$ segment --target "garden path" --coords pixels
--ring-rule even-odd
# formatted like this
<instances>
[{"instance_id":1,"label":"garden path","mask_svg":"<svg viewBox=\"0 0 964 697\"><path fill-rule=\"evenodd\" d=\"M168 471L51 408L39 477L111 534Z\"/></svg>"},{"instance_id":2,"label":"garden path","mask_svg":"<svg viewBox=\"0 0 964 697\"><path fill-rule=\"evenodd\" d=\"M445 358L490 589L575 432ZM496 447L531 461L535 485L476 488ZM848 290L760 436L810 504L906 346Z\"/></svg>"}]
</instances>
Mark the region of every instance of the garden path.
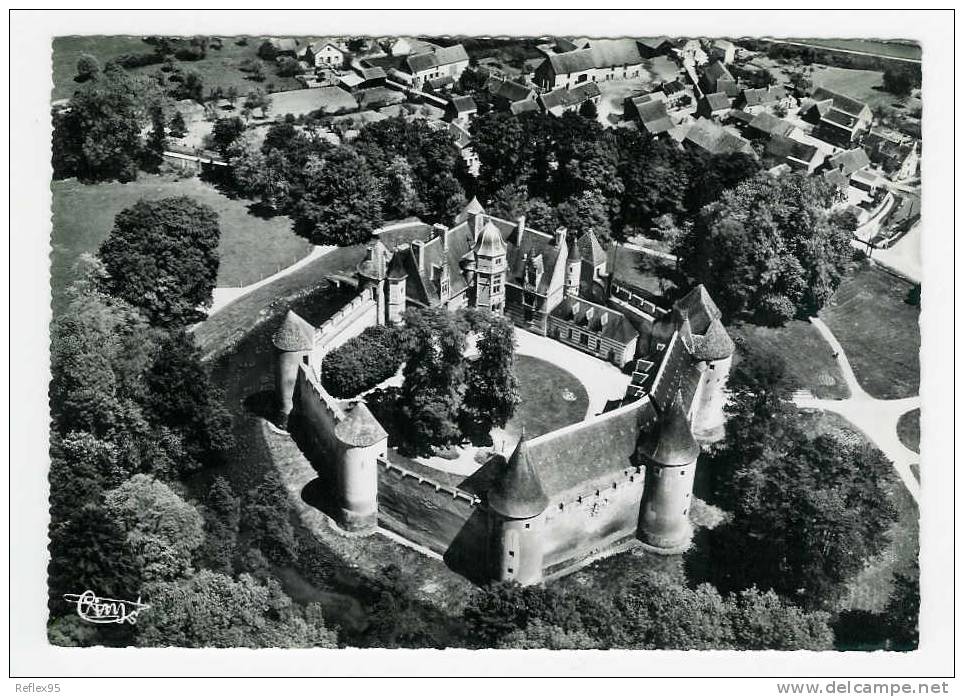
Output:
<instances>
[{"instance_id":1,"label":"garden path","mask_svg":"<svg viewBox=\"0 0 964 697\"><path fill-rule=\"evenodd\" d=\"M920 455L906 447L900 440L897 433L897 423L900 417L907 412L920 407L920 396L900 399L885 400L872 397L860 385L842 346L827 325L818 317L811 317L810 321L831 347L850 392L850 398L836 400L818 399L806 391L797 392L794 396L795 403L801 408L831 411L841 415L870 439L892 463L896 472L915 501L919 499L920 485L910 466L920 462Z\"/></svg>"}]
</instances>

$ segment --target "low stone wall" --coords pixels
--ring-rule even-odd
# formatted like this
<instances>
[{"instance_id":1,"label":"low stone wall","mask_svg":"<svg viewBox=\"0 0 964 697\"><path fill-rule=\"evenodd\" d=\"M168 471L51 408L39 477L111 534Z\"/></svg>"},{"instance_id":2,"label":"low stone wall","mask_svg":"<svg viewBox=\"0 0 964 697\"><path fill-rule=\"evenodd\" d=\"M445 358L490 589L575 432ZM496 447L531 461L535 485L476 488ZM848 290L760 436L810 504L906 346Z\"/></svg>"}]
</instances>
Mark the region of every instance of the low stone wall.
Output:
<instances>
[{"instance_id":1,"label":"low stone wall","mask_svg":"<svg viewBox=\"0 0 964 697\"><path fill-rule=\"evenodd\" d=\"M334 435L334 427L345 417L338 401L324 390L320 383L315 378L311 368L302 364L299 368L295 392L295 406L300 418L307 427L305 431L310 441L309 445L323 453L330 459L339 456L339 447Z\"/></svg>"}]
</instances>

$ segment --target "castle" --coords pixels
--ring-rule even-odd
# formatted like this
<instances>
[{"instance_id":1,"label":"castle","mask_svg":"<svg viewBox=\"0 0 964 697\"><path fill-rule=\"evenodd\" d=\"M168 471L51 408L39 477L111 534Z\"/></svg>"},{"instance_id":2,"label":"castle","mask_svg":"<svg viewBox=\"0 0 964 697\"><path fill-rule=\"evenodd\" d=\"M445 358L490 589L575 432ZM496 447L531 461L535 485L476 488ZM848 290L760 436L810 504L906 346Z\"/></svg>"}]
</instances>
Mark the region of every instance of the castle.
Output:
<instances>
[{"instance_id":1,"label":"castle","mask_svg":"<svg viewBox=\"0 0 964 697\"><path fill-rule=\"evenodd\" d=\"M275 385L282 424L291 417L332 501L326 512L348 534L368 534L382 527L441 556L452 568L475 580L510 580L528 585L563 575L606 553L639 544L661 555L681 553L690 543L692 490L701 441L712 441L722 435L724 392L734 346L721 323L720 312L701 284L666 308L645 292L613 277L608 256L590 230L570 241L562 228L552 235L488 215L474 199L450 228L435 225L431 238L389 250L381 241L369 247L358 269L358 296L317 329L290 311L273 338L276 354ZM388 435L361 399L345 401L329 396L317 378L325 353L371 325L401 323L403 310L412 306L478 307L509 316L517 327L553 338L616 365L632 365L633 378L622 403L584 420L531 439L523 435L508 458L495 452L469 477L457 477L396 455L388 446Z\"/></svg>"}]
</instances>

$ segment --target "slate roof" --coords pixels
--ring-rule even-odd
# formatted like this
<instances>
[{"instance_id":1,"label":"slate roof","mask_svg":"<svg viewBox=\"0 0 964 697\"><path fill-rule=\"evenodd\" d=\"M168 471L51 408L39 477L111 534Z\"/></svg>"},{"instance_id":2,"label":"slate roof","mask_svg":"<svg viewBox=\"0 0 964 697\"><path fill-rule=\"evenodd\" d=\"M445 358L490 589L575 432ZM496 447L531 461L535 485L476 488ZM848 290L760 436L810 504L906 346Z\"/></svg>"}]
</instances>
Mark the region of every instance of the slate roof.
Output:
<instances>
[{"instance_id":1,"label":"slate roof","mask_svg":"<svg viewBox=\"0 0 964 697\"><path fill-rule=\"evenodd\" d=\"M571 89L562 88L540 95L539 98L547 111L558 107L564 108L579 105L588 100L600 96L601 93L598 86L595 82L585 82Z\"/></svg>"},{"instance_id":2,"label":"slate roof","mask_svg":"<svg viewBox=\"0 0 964 697\"><path fill-rule=\"evenodd\" d=\"M534 90L521 84L505 79L494 77L490 77L486 83L485 87L486 91L493 96L512 102L520 101L528 99L532 97Z\"/></svg>"},{"instance_id":3,"label":"slate roof","mask_svg":"<svg viewBox=\"0 0 964 697\"><path fill-rule=\"evenodd\" d=\"M576 240L583 258L588 258L593 266L597 266L607 261L607 255L605 250L592 230L588 230Z\"/></svg>"},{"instance_id":4,"label":"slate roof","mask_svg":"<svg viewBox=\"0 0 964 697\"><path fill-rule=\"evenodd\" d=\"M713 84L721 80L730 81L734 81L734 78L727 68L720 61L714 61L703 67L703 76Z\"/></svg>"},{"instance_id":5,"label":"slate roof","mask_svg":"<svg viewBox=\"0 0 964 697\"><path fill-rule=\"evenodd\" d=\"M704 95L703 100L709 106L711 111L715 111L729 109L731 105L731 101L725 92L717 92Z\"/></svg>"},{"instance_id":6,"label":"slate roof","mask_svg":"<svg viewBox=\"0 0 964 697\"><path fill-rule=\"evenodd\" d=\"M576 50L558 54L550 54L547 58L555 74L564 74L588 71L595 68L595 59L591 48Z\"/></svg>"},{"instance_id":7,"label":"slate roof","mask_svg":"<svg viewBox=\"0 0 964 697\"><path fill-rule=\"evenodd\" d=\"M712 321L720 319L722 314L703 284L699 284L674 303L674 308L680 316L688 318L695 333L704 334Z\"/></svg>"},{"instance_id":8,"label":"slate roof","mask_svg":"<svg viewBox=\"0 0 964 697\"><path fill-rule=\"evenodd\" d=\"M484 209L476 197L474 196L458 215L455 219L456 224L466 221L471 213L485 213Z\"/></svg>"},{"instance_id":9,"label":"slate roof","mask_svg":"<svg viewBox=\"0 0 964 697\"><path fill-rule=\"evenodd\" d=\"M388 437L387 433L371 413L364 402L359 401L346 413L346 417L335 425L334 431L336 436L342 443L354 447L368 447Z\"/></svg>"},{"instance_id":10,"label":"slate roof","mask_svg":"<svg viewBox=\"0 0 964 697\"><path fill-rule=\"evenodd\" d=\"M707 329L704 334L693 334L691 330L692 325L689 321L684 322L685 332L681 329L681 337L689 352L698 361L712 361L721 360L732 355L735 346L719 319L715 318L711 320Z\"/></svg>"},{"instance_id":11,"label":"slate roof","mask_svg":"<svg viewBox=\"0 0 964 697\"><path fill-rule=\"evenodd\" d=\"M809 165L820 150L814 146L800 142L782 135L773 135L767 144L766 152L772 156L794 160Z\"/></svg>"},{"instance_id":12,"label":"slate roof","mask_svg":"<svg viewBox=\"0 0 964 697\"><path fill-rule=\"evenodd\" d=\"M499 256L506 253L506 245L499 230L490 221L485 224L480 234L474 250L477 255L491 257Z\"/></svg>"},{"instance_id":13,"label":"slate roof","mask_svg":"<svg viewBox=\"0 0 964 697\"><path fill-rule=\"evenodd\" d=\"M528 457L541 482L543 489L550 498L557 498L567 491L610 473L624 471L635 467L635 452L641 429L655 426L657 413L649 399L642 399L629 405L529 441Z\"/></svg>"},{"instance_id":14,"label":"slate roof","mask_svg":"<svg viewBox=\"0 0 964 697\"><path fill-rule=\"evenodd\" d=\"M385 276L388 250L382 242L379 240L366 248L366 257L356 267L358 273L368 278L375 279L383 279Z\"/></svg>"},{"instance_id":15,"label":"slate roof","mask_svg":"<svg viewBox=\"0 0 964 697\"><path fill-rule=\"evenodd\" d=\"M478 109L476 102L472 96L456 96L451 99L452 106L458 114L476 112Z\"/></svg>"},{"instance_id":16,"label":"slate roof","mask_svg":"<svg viewBox=\"0 0 964 697\"><path fill-rule=\"evenodd\" d=\"M730 132L720 125L709 119L701 118L691 125L683 141L688 142L712 154L727 154L741 152L748 154L754 154L750 143L744 139Z\"/></svg>"},{"instance_id":17,"label":"slate roof","mask_svg":"<svg viewBox=\"0 0 964 697\"><path fill-rule=\"evenodd\" d=\"M853 149L835 154L829 158L829 163L832 168L839 171L846 176L850 176L856 172L869 166L870 162L868 155L863 149L858 147Z\"/></svg>"},{"instance_id":18,"label":"slate roof","mask_svg":"<svg viewBox=\"0 0 964 697\"><path fill-rule=\"evenodd\" d=\"M674 125L667 113L664 101L654 100L638 100L634 99L632 102L636 108L640 120L645 130L649 133L653 135L669 131Z\"/></svg>"},{"instance_id":19,"label":"slate roof","mask_svg":"<svg viewBox=\"0 0 964 697\"><path fill-rule=\"evenodd\" d=\"M389 280L402 280L408 277L408 269L406 269L403 256L396 247L389 264L386 275Z\"/></svg>"},{"instance_id":20,"label":"slate roof","mask_svg":"<svg viewBox=\"0 0 964 697\"><path fill-rule=\"evenodd\" d=\"M309 323L294 312L289 310L280 326L272 336L272 344L281 351L307 351L312 349L314 345L315 328Z\"/></svg>"},{"instance_id":21,"label":"slate roof","mask_svg":"<svg viewBox=\"0 0 964 697\"><path fill-rule=\"evenodd\" d=\"M569 323L577 325L599 336L625 344L639 337L638 331L633 327L622 313L588 301L581 298L566 297L552 310L551 315Z\"/></svg>"},{"instance_id":22,"label":"slate roof","mask_svg":"<svg viewBox=\"0 0 964 697\"><path fill-rule=\"evenodd\" d=\"M699 445L693 437L684 407L682 395L678 390L668 409L661 415L658 428L649 430L640 440L639 450L648 460L663 466L672 467L689 465L697 460L700 450Z\"/></svg>"},{"instance_id":23,"label":"slate roof","mask_svg":"<svg viewBox=\"0 0 964 697\"><path fill-rule=\"evenodd\" d=\"M487 503L489 508L507 518L520 519L535 517L545 510L549 501L530 458L524 428L520 440L507 462L501 454L495 456L492 486L487 493Z\"/></svg>"},{"instance_id":24,"label":"slate roof","mask_svg":"<svg viewBox=\"0 0 964 697\"><path fill-rule=\"evenodd\" d=\"M755 115L749 125L749 127L759 132L771 135L787 136L796 128L790 123L771 114L762 111L760 114Z\"/></svg>"},{"instance_id":25,"label":"slate roof","mask_svg":"<svg viewBox=\"0 0 964 697\"><path fill-rule=\"evenodd\" d=\"M818 87L812 91L811 98L816 102L832 100L833 108L856 117L864 110L869 108L867 104L852 98L829 90L822 87Z\"/></svg>"}]
</instances>

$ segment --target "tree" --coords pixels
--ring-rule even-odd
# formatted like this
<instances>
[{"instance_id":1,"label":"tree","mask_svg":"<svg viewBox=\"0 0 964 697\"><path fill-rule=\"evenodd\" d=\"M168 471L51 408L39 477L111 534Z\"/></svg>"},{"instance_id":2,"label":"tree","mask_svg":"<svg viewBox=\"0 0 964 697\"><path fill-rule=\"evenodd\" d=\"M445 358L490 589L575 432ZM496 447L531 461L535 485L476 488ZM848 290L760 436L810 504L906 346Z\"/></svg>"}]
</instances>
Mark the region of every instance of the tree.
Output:
<instances>
[{"instance_id":1,"label":"tree","mask_svg":"<svg viewBox=\"0 0 964 697\"><path fill-rule=\"evenodd\" d=\"M191 575L192 567L192 556L204 541L203 520L195 507L182 499L166 485L147 475L138 474L105 495L105 509L126 533L127 542L134 553L143 581L173 580Z\"/></svg>"},{"instance_id":2,"label":"tree","mask_svg":"<svg viewBox=\"0 0 964 697\"><path fill-rule=\"evenodd\" d=\"M372 232L381 222L382 195L379 183L362 156L350 147L339 146L323 157L312 156L308 161L303 172L305 192L294 208L295 229L316 244L352 245L368 240Z\"/></svg>"},{"instance_id":3,"label":"tree","mask_svg":"<svg viewBox=\"0 0 964 697\"><path fill-rule=\"evenodd\" d=\"M162 102L162 96L154 82L145 78L129 76L122 68L110 66L95 80L89 80L71 98L69 108L53 117L53 160L54 178L64 178L74 176L83 181L99 181L115 179L122 181L130 181L136 178L142 149L141 128L147 122L150 105Z\"/></svg>"},{"instance_id":4,"label":"tree","mask_svg":"<svg viewBox=\"0 0 964 697\"><path fill-rule=\"evenodd\" d=\"M282 77L293 77L299 75L303 72L301 67L299 61L294 58L288 57L282 57L277 63L277 74Z\"/></svg>"},{"instance_id":5,"label":"tree","mask_svg":"<svg viewBox=\"0 0 964 697\"><path fill-rule=\"evenodd\" d=\"M218 247L220 232L217 213L209 207L185 196L149 201L142 200L118 214L111 232L100 248L99 255L108 274L102 285L107 292L143 310L154 325L171 327L182 326L199 318L199 308L210 306L219 264Z\"/></svg>"},{"instance_id":6,"label":"tree","mask_svg":"<svg viewBox=\"0 0 964 697\"><path fill-rule=\"evenodd\" d=\"M351 339L325 355L321 367L321 381L326 390L333 396L341 398L352 397L376 385L394 375L398 370L405 358L398 346L397 331L389 327L378 325L366 329L358 336Z\"/></svg>"},{"instance_id":7,"label":"tree","mask_svg":"<svg viewBox=\"0 0 964 697\"><path fill-rule=\"evenodd\" d=\"M488 202L487 209L492 215L509 220L515 220L520 216L525 215L529 201L528 191L525 185L519 184L508 184L496 191ZM527 218L527 225L532 225Z\"/></svg>"},{"instance_id":8,"label":"tree","mask_svg":"<svg viewBox=\"0 0 964 697\"><path fill-rule=\"evenodd\" d=\"M187 132L187 127L183 116L180 111L175 111L175 112L168 125L168 131L171 137L176 138L181 138L185 136Z\"/></svg>"},{"instance_id":9,"label":"tree","mask_svg":"<svg viewBox=\"0 0 964 697\"><path fill-rule=\"evenodd\" d=\"M813 313L822 307L837 287L852 256L849 233L837 225L828 212L833 200L833 188L825 182L797 174L775 179L761 174L724 193L719 200L704 207L677 248L681 270L692 279L699 279L719 301L721 310L729 317L749 313L770 296L788 299L798 314Z\"/></svg>"},{"instance_id":10,"label":"tree","mask_svg":"<svg viewBox=\"0 0 964 697\"><path fill-rule=\"evenodd\" d=\"M310 605L303 610L284 594L276 580L269 580L263 585L249 575L243 574L235 581L224 575L205 570L184 581L149 584L144 590L145 600L152 608L139 619L136 626L137 642L140 646L218 647L281 648L337 647L336 634L325 627L320 606Z\"/></svg>"},{"instance_id":11,"label":"tree","mask_svg":"<svg viewBox=\"0 0 964 697\"><path fill-rule=\"evenodd\" d=\"M578 113L584 118L593 120L598 118L598 110L595 103L590 100L586 100L580 107Z\"/></svg>"},{"instance_id":12,"label":"tree","mask_svg":"<svg viewBox=\"0 0 964 697\"><path fill-rule=\"evenodd\" d=\"M248 93L245 99L244 107L252 111L260 109L264 119L267 115L268 108L270 109L272 102L270 95L263 89L258 87Z\"/></svg>"},{"instance_id":13,"label":"tree","mask_svg":"<svg viewBox=\"0 0 964 697\"><path fill-rule=\"evenodd\" d=\"M385 173L384 199L385 197L384 215L386 219L401 219L414 215L420 215L423 211L424 207L416 188L414 172L408 161L402 155L396 155L391 161Z\"/></svg>"},{"instance_id":14,"label":"tree","mask_svg":"<svg viewBox=\"0 0 964 697\"><path fill-rule=\"evenodd\" d=\"M920 86L921 80L919 67L917 68L899 67L901 68L889 68L883 72L883 89L888 92L894 95L903 97L909 95L912 89Z\"/></svg>"},{"instance_id":15,"label":"tree","mask_svg":"<svg viewBox=\"0 0 964 697\"><path fill-rule=\"evenodd\" d=\"M591 190L574 196L558 206L557 213L560 224L575 234L580 234L592 230L601 241L608 242L613 236L605 197L598 190Z\"/></svg>"},{"instance_id":16,"label":"tree","mask_svg":"<svg viewBox=\"0 0 964 697\"><path fill-rule=\"evenodd\" d=\"M919 621L920 601L919 564L917 558L907 573L895 574L893 590L883 614L886 619L886 627L888 631L889 646L890 650L907 651L916 650L919 643Z\"/></svg>"},{"instance_id":17,"label":"tree","mask_svg":"<svg viewBox=\"0 0 964 697\"><path fill-rule=\"evenodd\" d=\"M479 357L470 363L465 372L465 388L459 418L463 435L470 437L476 443L491 444L490 430L495 426L504 427L521 401L518 382L514 372L515 340L512 324L503 317L486 313L481 319L483 325L478 331L477 347L479 352Z\"/></svg>"},{"instance_id":18,"label":"tree","mask_svg":"<svg viewBox=\"0 0 964 697\"><path fill-rule=\"evenodd\" d=\"M166 127L163 111L159 104L151 108L151 118L152 128L148 135L147 142L143 157L143 166L146 171L156 172L163 161L163 154L167 148Z\"/></svg>"},{"instance_id":19,"label":"tree","mask_svg":"<svg viewBox=\"0 0 964 697\"><path fill-rule=\"evenodd\" d=\"M100 64L96 57L90 54L84 53L79 57L76 66L76 70L77 74L75 78L76 82L84 82L97 77L101 70Z\"/></svg>"},{"instance_id":20,"label":"tree","mask_svg":"<svg viewBox=\"0 0 964 697\"><path fill-rule=\"evenodd\" d=\"M175 94L176 99L190 99L199 102L203 101L204 89L202 77L196 70L189 70L184 73L183 78Z\"/></svg>"},{"instance_id":21,"label":"tree","mask_svg":"<svg viewBox=\"0 0 964 697\"><path fill-rule=\"evenodd\" d=\"M237 548L237 543L241 514L240 501L225 477L217 476L203 499L202 513L205 525L205 541L199 555L205 565L217 572L232 575L233 563Z\"/></svg>"},{"instance_id":22,"label":"tree","mask_svg":"<svg viewBox=\"0 0 964 697\"><path fill-rule=\"evenodd\" d=\"M238 116L226 118L218 119L215 123L212 130L212 137L214 145L223 156L227 156L229 150L242 135L246 131L246 126L243 120Z\"/></svg>"},{"instance_id":23,"label":"tree","mask_svg":"<svg viewBox=\"0 0 964 697\"><path fill-rule=\"evenodd\" d=\"M260 549L267 559L276 564L289 564L296 560L298 554L294 531L289 516L289 504L284 484L274 470L270 470L259 485L247 493L247 499L242 509L241 529L246 534L251 545Z\"/></svg>"},{"instance_id":24,"label":"tree","mask_svg":"<svg viewBox=\"0 0 964 697\"><path fill-rule=\"evenodd\" d=\"M236 103L239 97L239 92L236 86L230 85L226 90L225 97L231 106L233 107Z\"/></svg>"}]
</instances>

